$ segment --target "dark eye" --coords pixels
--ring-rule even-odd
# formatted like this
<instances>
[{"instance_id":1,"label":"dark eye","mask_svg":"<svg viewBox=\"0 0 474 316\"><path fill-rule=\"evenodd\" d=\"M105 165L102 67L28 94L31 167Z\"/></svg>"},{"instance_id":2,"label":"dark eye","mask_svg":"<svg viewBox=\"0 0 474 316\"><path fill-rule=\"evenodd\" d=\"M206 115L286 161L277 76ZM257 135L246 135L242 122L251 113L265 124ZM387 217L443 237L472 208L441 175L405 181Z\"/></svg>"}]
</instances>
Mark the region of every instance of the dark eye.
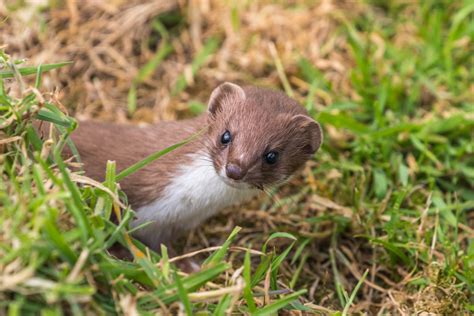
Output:
<instances>
[{"instance_id":1,"label":"dark eye","mask_svg":"<svg viewBox=\"0 0 474 316\"><path fill-rule=\"evenodd\" d=\"M265 161L269 164L275 164L277 162L278 158L278 152L272 151L269 152L264 155L264 157Z\"/></svg>"},{"instance_id":2,"label":"dark eye","mask_svg":"<svg viewBox=\"0 0 474 316\"><path fill-rule=\"evenodd\" d=\"M227 130L226 130L221 137L221 143L223 144L227 144L231 142L232 138L232 137L229 131Z\"/></svg>"}]
</instances>

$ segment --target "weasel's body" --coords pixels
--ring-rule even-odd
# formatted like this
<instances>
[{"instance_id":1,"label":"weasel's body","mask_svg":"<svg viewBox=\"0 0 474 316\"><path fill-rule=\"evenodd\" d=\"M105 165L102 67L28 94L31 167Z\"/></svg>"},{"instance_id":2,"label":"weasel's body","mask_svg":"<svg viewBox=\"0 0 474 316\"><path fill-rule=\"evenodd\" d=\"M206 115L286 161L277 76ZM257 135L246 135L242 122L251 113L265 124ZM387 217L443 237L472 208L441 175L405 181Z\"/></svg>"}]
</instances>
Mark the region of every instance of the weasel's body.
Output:
<instances>
[{"instance_id":1,"label":"weasel's body","mask_svg":"<svg viewBox=\"0 0 474 316\"><path fill-rule=\"evenodd\" d=\"M71 137L80 154L81 161L84 165L86 175L101 181L105 179L105 166L108 160L114 160L119 171L123 170L153 153L162 150L187 138L200 130L206 125L205 117L199 117L191 120L161 122L157 125L150 126L121 125L109 123L86 121L79 122L78 128ZM168 184L175 176L175 170L191 162L189 155L196 153L199 149L199 143L192 142L177 149L168 155L164 156L124 179L120 184L122 189L126 192L130 203L135 209L148 204L157 198Z\"/></svg>"},{"instance_id":2,"label":"weasel's body","mask_svg":"<svg viewBox=\"0 0 474 316\"><path fill-rule=\"evenodd\" d=\"M142 127L90 122L81 122L77 131L73 133L72 138L80 154L86 175L98 180L104 180L106 160L116 160L118 171L122 170L153 153L179 142L204 128L206 132L197 139L162 157L144 168L119 182L137 215L132 226L150 223L136 232L138 239L157 251L160 243L169 243L181 232L194 228L221 209L248 199L258 193L259 189L284 181L318 150L322 139L320 127L297 102L280 92L251 87L242 88L230 83L225 83L214 90L211 96L207 113L194 119L171 122L162 122L154 126Z\"/></svg>"},{"instance_id":3,"label":"weasel's body","mask_svg":"<svg viewBox=\"0 0 474 316\"><path fill-rule=\"evenodd\" d=\"M137 219L132 222L132 227L148 223L144 228L137 231L136 236L151 248L157 250L160 243L168 243L185 231L191 230L222 209L249 199L259 192L255 189L238 189L223 182L216 173L209 154L200 147L200 141L196 140L164 156L120 182L121 188L127 193L128 201L137 213ZM119 171L141 160L151 154L177 143L199 131L206 124L205 115L195 119L171 122L163 122L156 126L141 127L116 125L97 122L80 122L80 128L71 136L79 151L86 175L101 181L104 180L106 160L114 160Z\"/></svg>"}]
</instances>

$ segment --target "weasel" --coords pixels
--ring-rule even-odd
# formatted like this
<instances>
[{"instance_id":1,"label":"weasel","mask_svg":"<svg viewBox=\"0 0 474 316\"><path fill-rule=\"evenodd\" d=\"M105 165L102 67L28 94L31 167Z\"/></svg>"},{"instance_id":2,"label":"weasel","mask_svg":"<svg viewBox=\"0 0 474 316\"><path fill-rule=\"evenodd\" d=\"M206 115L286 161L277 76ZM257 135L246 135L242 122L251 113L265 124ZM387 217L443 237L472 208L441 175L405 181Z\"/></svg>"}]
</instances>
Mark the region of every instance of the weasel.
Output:
<instances>
[{"instance_id":1,"label":"weasel","mask_svg":"<svg viewBox=\"0 0 474 316\"><path fill-rule=\"evenodd\" d=\"M179 142L204 128L205 132L195 140L171 152L124 179L120 183L121 188L127 195L129 203L136 212L136 217L132 223L133 227L149 223L135 232L135 237L154 250L158 251L161 243L168 244L180 234L194 228L223 208L248 200L265 188L285 181L319 149L322 141L322 132L319 124L311 118L300 104L281 92L251 86L245 87L226 82L217 87L210 96L207 113L192 119L159 123L148 127L130 126L88 121L79 122L79 127L71 136L78 150L86 175L100 181L104 181L106 160L115 160L119 171L124 169L153 153Z\"/></svg>"}]
</instances>

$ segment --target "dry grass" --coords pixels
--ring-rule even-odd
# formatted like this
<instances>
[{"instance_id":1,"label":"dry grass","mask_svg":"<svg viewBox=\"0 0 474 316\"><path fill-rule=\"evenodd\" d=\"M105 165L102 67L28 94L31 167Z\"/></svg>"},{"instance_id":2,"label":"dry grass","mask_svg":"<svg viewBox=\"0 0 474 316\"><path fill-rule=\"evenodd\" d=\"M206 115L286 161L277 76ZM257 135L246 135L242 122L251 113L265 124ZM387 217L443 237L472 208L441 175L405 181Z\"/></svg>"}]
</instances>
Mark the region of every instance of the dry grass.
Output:
<instances>
[{"instance_id":1,"label":"dry grass","mask_svg":"<svg viewBox=\"0 0 474 316\"><path fill-rule=\"evenodd\" d=\"M235 7L240 17L239 25L233 25L232 13L225 1L191 1L189 5L175 1L157 1L148 3L139 1L116 1L112 2L88 1L79 4L75 1L66 1L65 5L60 5L43 15L34 14L41 6L27 6L14 13L16 18L7 19L1 35L2 44L8 45L8 51L15 56L27 57L34 64L46 63L52 60L73 60L75 65L59 71L45 83L45 90L59 88L63 102L81 118L97 117L104 120L127 121L127 96L132 82L137 76L141 67L155 55L159 43L158 32L153 27L152 19L160 14L174 9L186 15L188 24L177 27L180 33L170 35L173 52L140 86L138 92L139 110L130 118L136 121L156 122L161 119L175 119L180 112L187 110L187 102L191 100L206 102L209 92L219 83L225 80L267 86L279 86L281 81L275 66L276 57L282 61L289 81L304 93L308 88L306 83L291 75L297 71L297 63L300 57L304 56L323 72L338 93L351 96L352 90L348 81L348 68L352 62L348 54L348 46L344 38L336 33L342 22L348 18L346 12L357 14L364 9L363 5L348 1L335 4L330 1L323 1L317 5L306 8L287 10L285 6L263 2ZM195 80L191 74L191 62L196 54L210 37L217 37L221 43L219 49L207 59L205 67L199 72L199 79ZM189 89L175 96L171 95L178 78L184 73ZM333 101L329 95L320 95L321 107ZM272 54L272 46L276 47L277 55ZM6 15L7 10L4 6L2 12Z\"/></svg>"}]
</instances>

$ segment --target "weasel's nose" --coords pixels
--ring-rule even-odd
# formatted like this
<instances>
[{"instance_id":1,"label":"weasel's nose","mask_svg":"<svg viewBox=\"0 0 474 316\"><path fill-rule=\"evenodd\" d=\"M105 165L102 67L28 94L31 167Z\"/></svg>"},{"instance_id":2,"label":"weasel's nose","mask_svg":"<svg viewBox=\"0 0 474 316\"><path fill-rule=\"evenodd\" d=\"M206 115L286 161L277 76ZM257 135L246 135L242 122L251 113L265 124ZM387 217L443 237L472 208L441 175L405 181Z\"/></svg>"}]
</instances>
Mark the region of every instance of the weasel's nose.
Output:
<instances>
[{"instance_id":1,"label":"weasel's nose","mask_svg":"<svg viewBox=\"0 0 474 316\"><path fill-rule=\"evenodd\" d=\"M238 166L234 164L227 164L226 167L226 176L234 180L240 180L245 176L245 172Z\"/></svg>"}]
</instances>

